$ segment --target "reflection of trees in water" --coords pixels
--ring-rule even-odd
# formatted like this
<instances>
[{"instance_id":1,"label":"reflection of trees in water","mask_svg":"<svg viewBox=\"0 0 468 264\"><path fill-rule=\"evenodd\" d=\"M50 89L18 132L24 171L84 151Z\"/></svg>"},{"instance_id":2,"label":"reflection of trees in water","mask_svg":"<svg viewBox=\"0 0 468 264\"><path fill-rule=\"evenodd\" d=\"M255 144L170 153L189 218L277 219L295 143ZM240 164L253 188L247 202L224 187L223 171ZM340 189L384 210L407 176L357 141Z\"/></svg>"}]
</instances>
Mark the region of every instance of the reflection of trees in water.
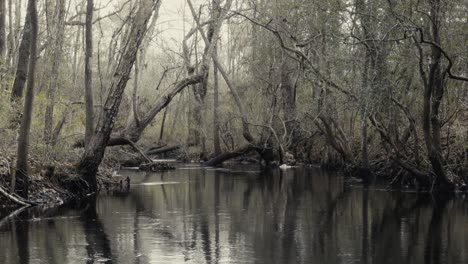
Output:
<instances>
[{"instance_id":1,"label":"reflection of trees in water","mask_svg":"<svg viewBox=\"0 0 468 264\"><path fill-rule=\"evenodd\" d=\"M261 260L265 263L320 263L335 263L356 261L363 263L459 263L467 260L467 256L456 252L466 247L466 215L467 205L460 201L456 203L438 202L432 207L430 198L421 195L387 192L344 188L342 179L314 171L275 171L265 174L228 174L223 171L191 171L186 184L134 188L125 195L103 198L106 202L97 214L94 200L79 213L87 244L86 249L90 263L107 258L122 260L124 254L131 253L127 263L146 263L153 247L144 240L149 236L165 241L162 250L184 255L186 261L216 263L226 259L242 261ZM38 221L15 221L12 236L13 245L6 245L21 257L13 262L27 263L30 257L46 259L51 263L61 263L59 254L66 252L58 250L55 242L39 238L38 232L52 233L54 238L64 234L64 241L70 236L56 220ZM129 241L115 241L115 247L111 247L117 234L116 226L125 228L125 224L131 233ZM124 205L132 215L128 222L118 219L107 220L116 216L106 211L123 210ZM29 250L37 245L45 247L39 252ZM149 221L156 224L152 230L145 229ZM65 212L56 211L48 215L52 218ZM127 248L128 252L120 252L115 248ZM109 233L109 237L104 231L104 224ZM174 181L173 175L165 180Z\"/></svg>"},{"instance_id":2,"label":"reflection of trees in water","mask_svg":"<svg viewBox=\"0 0 468 264\"><path fill-rule=\"evenodd\" d=\"M57 223L55 217L69 212L69 208L63 206L52 208L38 206L30 208L21 208L0 220L0 228L4 231L11 231L11 243L7 246L0 243L0 258L3 263L35 263L39 259L46 261L51 264L58 263L64 263L66 259L68 251L67 246L62 242L68 239L71 232L63 225ZM1 253L3 251L9 251L15 258L14 260L9 258L4 258ZM36 260L31 260L32 257Z\"/></svg>"},{"instance_id":3,"label":"reflection of trees in water","mask_svg":"<svg viewBox=\"0 0 468 264\"><path fill-rule=\"evenodd\" d=\"M142 246L143 246L140 240L140 218L145 217L152 220L157 220L162 218L153 212L155 206L152 202L153 199L149 199L144 193L137 191L131 191L129 196L136 209L133 225L134 234L133 236L135 263L145 262L145 258ZM150 232L169 241L177 241L177 236L170 228L163 227L159 228L155 228ZM162 200L166 208L170 210L169 199L165 185L161 184L151 190L162 193ZM183 242L171 243L171 245L178 245L183 250L188 252L194 248L193 241L185 238L184 236ZM164 173L161 177L161 180L164 180ZM186 221L184 218L183 224L185 227ZM184 241L191 241L187 243Z\"/></svg>"},{"instance_id":4,"label":"reflection of trees in water","mask_svg":"<svg viewBox=\"0 0 468 264\"><path fill-rule=\"evenodd\" d=\"M28 264L30 260L29 247L30 247L29 240L29 224L27 220L29 219L29 215L28 211L25 211L18 215L18 216L20 220L13 223L13 228L15 229L16 241L18 252L18 260L20 264Z\"/></svg>"},{"instance_id":5,"label":"reflection of trees in water","mask_svg":"<svg viewBox=\"0 0 468 264\"><path fill-rule=\"evenodd\" d=\"M86 207L81 216L80 219L83 225L85 237L87 243L86 250L88 257L87 263L93 263L97 262L104 263L113 263L112 258L112 254L109 240L102 223L97 213L96 208L96 197L90 197L86 204Z\"/></svg>"},{"instance_id":6,"label":"reflection of trees in water","mask_svg":"<svg viewBox=\"0 0 468 264\"><path fill-rule=\"evenodd\" d=\"M426 243L424 251L424 262L427 264L433 264L444 263L441 258L441 257L447 253L442 244L443 239L442 237L443 229L442 225L444 213L448 200L446 197L437 197L434 201L433 209L428 231L427 234Z\"/></svg>"},{"instance_id":7,"label":"reflection of trees in water","mask_svg":"<svg viewBox=\"0 0 468 264\"><path fill-rule=\"evenodd\" d=\"M413 228L411 223L408 220L416 216L422 206L427 205L428 200L422 196L407 196L403 194L385 193L380 195L380 199L373 199L377 193L372 193L373 197L369 198L373 202L371 210L372 214L370 221L370 240L368 251L369 256L376 260L396 261L404 263L409 256L414 253L415 248L410 248L413 244L404 241L412 241L416 242L420 234L418 228Z\"/></svg>"},{"instance_id":8,"label":"reflection of trees in water","mask_svg":"<svg viewBox=\"0 0 468 264\"><path fill-rule=\"evenodd\" d=\"M231 251L228 255L239 256L245 252L252 255L244 258L262 260L273 263L301 263L311 259L327 263L342 262L345 256L339 254L352 254L349 258L360 260L360 263L392 263L396 261L403 263L422 261L422 246L416 242L427 236L426 242L430 245L431 258L445 254L442 239L437 237L443 221L431 221L431 217L427 217L430 200L423 196L345 188L341 179L323 175L308 175L302 172L275 173L241 178L220 172L206 173L198 171L190 173L190 181L184 186L162 185L151 189L144 194L140 192L132 192L130 196L137 209L136 214L169 222L170 225L153 230L154 234L163 237L169 241L168 248L176 246L173 250L183 252L186 260L210 263L217 263L227 255L221 253L220 247L227 248ZM134 255L138 253L139 219L135 215L134 226ZM165 214L165 211L179 212L178 216L173 214ZM441 212L438 216L442 219L446 214ZM203 255L203 260L192 258ZM220 218L220 212L229 216ZM434 260L428 263L439 263Z\"/></svg>"}]
</instances>

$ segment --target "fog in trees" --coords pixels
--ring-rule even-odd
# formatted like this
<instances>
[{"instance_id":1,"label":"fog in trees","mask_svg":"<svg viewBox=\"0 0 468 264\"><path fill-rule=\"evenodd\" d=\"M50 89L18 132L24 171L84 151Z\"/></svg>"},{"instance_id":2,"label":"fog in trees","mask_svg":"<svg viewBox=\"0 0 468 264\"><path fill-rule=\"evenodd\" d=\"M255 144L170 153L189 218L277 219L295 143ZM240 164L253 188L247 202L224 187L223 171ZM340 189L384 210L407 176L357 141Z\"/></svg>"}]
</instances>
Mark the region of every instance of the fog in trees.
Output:
<instances>
[{"instance_id":1,"label":"fog in trees","mask_svg":"<svg viewBox=\"0 0 468 264\"><path fill-rule=\"evenodd\" d=\"M435 197L428 227L441 236L445 209L450 207L450 200L468 191L468 2L463 0L414 0L404 1L382 0L171 0L0 0L0 163L0 203L1 207L31 206L68 201L93 195L92 217L99 220L99 195L114 188L131 193L134 179L121 173L126 168L158 172L195 164L205 170L229 170L231 165L250 164L241 170L248 174L253 166L272 196L257 198L279 202L272 212L277 223L267 223L284 232L285 239L271 246L292 257L294 248L285 241L294 241L293 233L280 228L296 227L302 212L294 198L305 196L309 190L280 184L304 174L283 175L287 170L315 168L335 174L364 189L353 201L360 203L359 224L363 226L359 259L364 263L373 262L369 251L375 235L373 210L377 210L370 200L373 188L431 194ZM209 252L223 235L212 229L209 215L201 215L193 234L204 241L204 262L213 262L222 251ZM110 247L107 233L101 230L101 234L86 234L88 243L104 243L100 249L87 248L90 258L102 251L111 259L118 252ZM324 234L318 232L319 240L336 241L335 235L324 223ZM437 237L427 236L427 250L441 247ZM329 189L330 211L334 210L335 191ZM223 192L216 191L216 204L222 204ZM87 219L82 220L88 231L96 227ZM426 262L436 261L439 256L427 253ZM383 205L384 213L396 210L394 205ZM245 189L246 200L250 199L251 185ZM375 248L373 254L385 254L382 249ZM197 203L202 197L189 194ZM136 214L144 211L140 202ZM334 217L324 214L325 222ZM271 258L260 252L262 260ZM216 210L216 222L222 221ZM274 193L284 193L280 200ZM215 179L218 190L221 179Z\"/></svg>"}]
</instances>

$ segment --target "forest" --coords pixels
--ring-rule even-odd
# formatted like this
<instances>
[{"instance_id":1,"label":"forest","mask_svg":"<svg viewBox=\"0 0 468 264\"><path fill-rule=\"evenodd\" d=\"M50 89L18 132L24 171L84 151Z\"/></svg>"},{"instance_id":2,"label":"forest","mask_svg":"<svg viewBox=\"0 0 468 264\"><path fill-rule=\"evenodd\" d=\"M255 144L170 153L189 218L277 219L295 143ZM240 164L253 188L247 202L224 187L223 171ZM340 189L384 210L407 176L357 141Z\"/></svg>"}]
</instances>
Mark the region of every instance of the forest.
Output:
<instances>
[{"instance_id":1,"label":"forest","mask_svg":"<svg viewBox=\"0 0 468 264\"><path fill-rule=\"evenodd\" d=\"M396 189L402 186L437 193L466 191L468 180L468 2L463 0L203 0L170 1L153 0L0 0L0 202L24 205L35 204L57 198L40 198L43 193L63 194L67 191L79 196L95 193L113 183L112 172L127 164L164 169L164 164L155 163L154 158L172 158L187 162L199 162L206 166L219 166L227 162L254 162L265 168L301 166L314 166L329 170L338 170L365 183L375 179L384 180Z\"/></svg>"}]
</instances>

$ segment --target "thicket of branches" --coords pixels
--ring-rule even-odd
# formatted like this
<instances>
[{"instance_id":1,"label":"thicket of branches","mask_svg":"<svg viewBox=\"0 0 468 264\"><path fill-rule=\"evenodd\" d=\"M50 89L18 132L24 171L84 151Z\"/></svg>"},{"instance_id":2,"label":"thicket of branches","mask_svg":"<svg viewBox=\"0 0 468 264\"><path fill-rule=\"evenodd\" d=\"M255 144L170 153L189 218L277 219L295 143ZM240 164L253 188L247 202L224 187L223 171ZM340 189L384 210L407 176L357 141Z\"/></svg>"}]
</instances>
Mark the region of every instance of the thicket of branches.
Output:
<instances>
[{"instance_id":1,"label":"thicket of branches","mask_svg":"<svg viewBox=\"0 0 468 264\"><path fill-rule=\"evenodd\" d=\"M188 158L208 160L207 165L216 165L228 159L251 152L256 153L264 164L304 162L346 168L363 176L373 173L389 175L397 181L409 180L433 189L448 190L464 183L468 168L468 44L467 1L430 0L396 1L387 0L317 1L209 0L184 2L185 10L176 16L183 26L183 37L178 40L168 38L158 20L164 0L116 1L67 0L43 1L2 1L0 5L0 69L2 92L0 110L2 155L8 164L22 158L17 153L17 135L28 129L29 155L45 164L73 161L92 191L96 188L95 177L106 146L127 145L144 149L159 146L184 149ZM31 82L34 86L30 129L24 126L28 94L26 89ZM37 71L26 86L28 71L33 68ZM37 22L31 14L31 6L37 6ZM37 41L33 38L34 24L38 27ZM33 46L37 48L37 55L30 59Z\"/></svg>"}]
</instances>

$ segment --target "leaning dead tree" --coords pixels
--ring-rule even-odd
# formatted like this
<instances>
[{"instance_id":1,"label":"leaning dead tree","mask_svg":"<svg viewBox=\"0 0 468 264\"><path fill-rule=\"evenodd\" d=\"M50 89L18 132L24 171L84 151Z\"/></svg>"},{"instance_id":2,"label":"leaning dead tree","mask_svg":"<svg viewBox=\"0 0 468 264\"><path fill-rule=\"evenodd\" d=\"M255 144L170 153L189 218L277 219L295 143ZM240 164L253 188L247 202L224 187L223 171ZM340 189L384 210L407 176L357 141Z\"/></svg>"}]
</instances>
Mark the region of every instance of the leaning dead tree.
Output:
<instances>
[{"instance_id":1,"label":"leaning dead tree","mask_svg":"<svg viewBox=\"0 0 468 264\"><path fill-rule=\"evenodd\" d=\"M152 108L144 115L140 117L139 114L131 113L138 116L137 118L131 118L130 122L127 124L122 134L118 135L113 135L107 143L108 146L130 145L129 141L134 142L139 141L145 129L151 124L154 119L164 108L168 106L175 97L186 88L198 84L202 84L207 81L211 58L214 51L215 41L210 41L205 48L200 69L196 71L195 68L190 61L188 48L186 42L192 37L199 27L210 25L210 31L212 27L212 39L217 39L219 35L220 29L227 12L226 12L215 19L210 19L209 21L200 24L196 27L189 31L185 38L183 43L184 51L183 55L187 70L188 76L174 83L168 88L164 94L160 96L158 100L154 102ZM75 143L74 147L84 147L85 141L81 140Z\"/></svg>"},{"instance_id":2,"label":"leaning dead tree","mask_svg":"<svg viewBox=\"0 0 468 264\"><path fill-rule=\"evenodd\" d=\"M105 149L109 141L119 109L122 99L124 91L137 55L138 49L146 33L148 24L154 11L160 4L161 0L142 0L136 13L132 23L120 58L115 69L112 81L109 88L109 94L106 100L103 108L102 119L86 148L82 158L77 167L78 171L81 176L87 183L89 187L89 191L94 192L97 190L97 184L96 175L100 164L103 158Z\"/></svg>"}]
</instances>

